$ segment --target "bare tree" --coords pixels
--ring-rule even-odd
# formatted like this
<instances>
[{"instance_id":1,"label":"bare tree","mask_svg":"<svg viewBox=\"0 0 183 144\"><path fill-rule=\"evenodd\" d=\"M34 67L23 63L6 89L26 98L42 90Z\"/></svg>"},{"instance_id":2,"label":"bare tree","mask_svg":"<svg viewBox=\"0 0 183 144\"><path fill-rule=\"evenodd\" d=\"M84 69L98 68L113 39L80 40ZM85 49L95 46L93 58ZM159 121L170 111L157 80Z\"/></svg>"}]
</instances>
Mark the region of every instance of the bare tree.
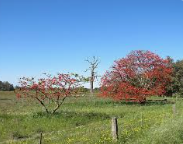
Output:
<instances>
[{"instance_id":1,"label":"bare tree","mask_svg":"<svg viewBox=\"0 0 183 144\"><path fill-rule=\"evenodd\" d=\"M90 93L93 95L94 82L97 77L97 74L95 70L98 68L98 64L100 63L99 59L94 56L93 55L93 59L89 60L90 59L86 59L86 60L90 65L88 69L85 71L90 71L90 75L89 79L90 83Z\"/></svg>"}]
</instances>

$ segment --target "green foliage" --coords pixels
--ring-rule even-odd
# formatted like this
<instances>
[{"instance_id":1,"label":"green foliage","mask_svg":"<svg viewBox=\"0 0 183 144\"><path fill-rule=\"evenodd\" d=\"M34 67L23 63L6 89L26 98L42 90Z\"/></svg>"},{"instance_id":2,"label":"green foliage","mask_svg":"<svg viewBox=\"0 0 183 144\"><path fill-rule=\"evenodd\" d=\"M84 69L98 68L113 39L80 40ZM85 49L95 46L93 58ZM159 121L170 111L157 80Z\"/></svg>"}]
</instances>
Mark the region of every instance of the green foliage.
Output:
<instances>
[{"instance_id":1,"label":"green foliage","mask_svg":"<svg viewBox=\"0 0 183 144\"><path fill-rule=\"evenodd\" d=\"M180 60L176 62L173 62L173 60L170 61L172 61L173 69L172 81L168 88L167 89L167 95L171 95L176 93L180 93L178 94L183 95L183 60Z\"/></svg>"},{"instance_id":2,"label":"green foliage","mask_svg":"<svg viewBox=\"0 0 183 144\"><path fill-rule=\"evenodd\" d=\"M13 85L6 81L4 82L0 81L0 91L13 91L14 89Z\"/></svg>"}]
</instances>

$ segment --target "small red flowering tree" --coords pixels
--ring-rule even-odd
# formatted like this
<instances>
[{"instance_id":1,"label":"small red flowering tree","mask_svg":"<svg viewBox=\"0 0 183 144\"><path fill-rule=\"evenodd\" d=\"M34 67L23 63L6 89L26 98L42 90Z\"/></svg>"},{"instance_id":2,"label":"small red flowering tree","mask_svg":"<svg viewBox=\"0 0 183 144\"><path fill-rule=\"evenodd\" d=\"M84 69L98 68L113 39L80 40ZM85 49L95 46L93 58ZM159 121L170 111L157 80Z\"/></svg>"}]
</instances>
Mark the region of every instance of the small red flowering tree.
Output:
<instances>
[{"instance_id":1,"label":"small red flowering tree","mask_svg":"<svg viewBox=\"0 0 183 144\"><path fill-rule=\"evenodd\" d=\"M149 96L156 95L162 95L165 93L165 89L167 85L170 81L171 80L172 68L170 63L168 59L163 59L161 58L157 55L149 51L148 51L136 50L138 51L133 51L125 58L115 61L113 66L111 70L106 72L104 76L102 77L101 82L101 96L104 97L110 97L116 100L121 100L130 101L141 102L139 103L145 102L147 97Z\"/></svg>"},{"instance_id":2,"label":"small red flowering tree","mask_svg":"<svg viewBox=\"0 0 183 144\"><path fill-rule=\"evenodd\" d=\"M37 81L33 78L24 78L26 77L20 78L20 89L17 89L16 92L18 98L29 98L35 100L41 105L43 106L47 113L55 113L60 107L63 103L67 97L76 95L78 93L81 81L81 77L80 77L76 74L59 74L55 76L48 75L50 74L45 74L45 77L38 79Z\"/></svg>"}]
</instances>

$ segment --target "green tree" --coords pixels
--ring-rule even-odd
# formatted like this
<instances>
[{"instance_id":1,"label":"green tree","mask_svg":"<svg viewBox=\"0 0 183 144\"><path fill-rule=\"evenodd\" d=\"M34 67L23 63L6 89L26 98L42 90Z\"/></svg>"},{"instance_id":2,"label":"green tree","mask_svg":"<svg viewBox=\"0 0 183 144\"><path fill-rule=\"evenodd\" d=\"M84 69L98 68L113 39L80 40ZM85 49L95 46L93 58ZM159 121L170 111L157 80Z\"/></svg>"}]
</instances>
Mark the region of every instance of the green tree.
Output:
<instances>
[{"instance_id":1,"label":"green tree","mask_svg":"<svg viewBox=\"0 0 183 144\"><path fill-rule=\"evenodd\" d=\"M183 95L183 60L179 60L175 62L174 62L172 58L171 60L173 68L172 82L171 83L167 88L167 92L166 95L172 96L173 94L178 93L181 95Z\"/></svg>"},{"instance_id":2,"label":"green tree","mask_svg":"<svg viewBox=\"0 0 183 144\"><path fill-rule=\"evenodd\" d=\"M13 91L14 89L13 85L6 81L7 82L4 82L0 81L0 90L3 91Z\"/></svg>"}]
</instances>

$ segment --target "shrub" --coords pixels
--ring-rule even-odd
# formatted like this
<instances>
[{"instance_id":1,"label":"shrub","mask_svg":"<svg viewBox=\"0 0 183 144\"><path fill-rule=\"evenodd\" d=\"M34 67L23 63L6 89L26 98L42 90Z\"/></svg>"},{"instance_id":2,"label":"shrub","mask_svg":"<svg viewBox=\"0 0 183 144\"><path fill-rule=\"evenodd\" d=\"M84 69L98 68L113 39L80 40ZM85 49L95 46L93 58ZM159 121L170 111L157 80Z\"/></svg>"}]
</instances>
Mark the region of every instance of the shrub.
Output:
<instances>
[{"instance_id":1,"label":"shrub","mask_svg":"<svg viewBox=\"0 0 183 144\"><path fill-rule=\"evenodd\" d=\"M25 98L29 98L36 101L41 105L43 106L47 113L55 113L60 107L68 96L74 96L79 90L81 79L78 75L70 74L59 74L55 76L50 76L52 75L45 74L45 77L43 78L38 79L38 81L35 81L34 78L24 78L26 77L20 78L20 88L16 90L17 97L20 98L24 97Z\"/></svg>"}]
</instances>

